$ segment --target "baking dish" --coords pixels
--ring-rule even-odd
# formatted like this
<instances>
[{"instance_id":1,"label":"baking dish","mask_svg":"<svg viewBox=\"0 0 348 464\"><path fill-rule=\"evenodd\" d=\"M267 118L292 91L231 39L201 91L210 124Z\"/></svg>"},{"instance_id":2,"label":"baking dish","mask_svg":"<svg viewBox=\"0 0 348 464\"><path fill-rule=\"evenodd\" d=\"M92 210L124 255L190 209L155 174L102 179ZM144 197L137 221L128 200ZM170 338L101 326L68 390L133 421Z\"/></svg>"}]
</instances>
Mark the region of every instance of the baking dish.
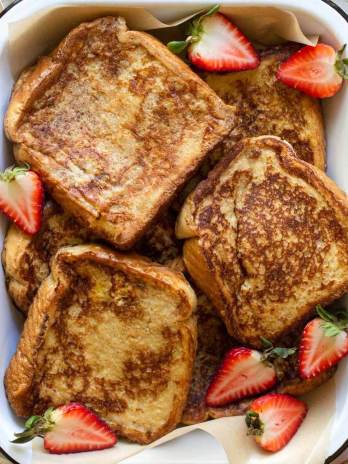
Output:
<instances>
[{"instance_id":1,"label":"baking dish","mask_svg":"<svg viewBox=\"0 0 348 464\"><path fill-rule=\"evenodd\" d=\"M323 40L337 48L343 43L348 42L348 26L347 19L329 5L318 0L308 0L304 3L299 0L254 0L247 5L277 6L292 11L297 17L304 32L308 34L320 34ZM223 463L227 462L223 451L212 438L202 432L195 432L180 439L130 459L125 462L134 463L203 463ZM348 159L345 155L345 134L348 129L348 114L344 107L348 104L348 92L346 87L334 98L324 103L324 114L326 121L326 130L328 146L328 174L348 193ZM0 19L0 109L2 118L6 108L13 81L9 66L7 42L7 24L27 17L45 7L63 4L58 0L40 1L21 0L5 12ZM9 359L14 351L22 323L21 318L11 306L6 293L3 279L0 281L0 291L2 306L0 316L0 373L2 378ZM334 418L329 454L332 454L343 445L348 435L345 425L348 415L348 402L345 385L348 381L348 360L342 363L336 376L337 387L336 414ZM15 462L30 463L30 448L11 447L9 440L18 423L12 414L7 403L2 384L0 384L0 446ZM205 1L192 1L184 3L178 3L172 0L164 2L154 2L140 1L136 2L117 1L119 6L142 6L146 8L161 20L169 21L201 9L211 2ZM1 132L1 150L0 165L2 169L11 163L11 149ZM86 3L96 5L115 5L117 2L70 0L68 4L82 7ZM246 6L245 1L235 2L230 1L222 4L227 5ZM5 221L1 218L1 242L7 225Z\"/></svg>"}]
</instances>

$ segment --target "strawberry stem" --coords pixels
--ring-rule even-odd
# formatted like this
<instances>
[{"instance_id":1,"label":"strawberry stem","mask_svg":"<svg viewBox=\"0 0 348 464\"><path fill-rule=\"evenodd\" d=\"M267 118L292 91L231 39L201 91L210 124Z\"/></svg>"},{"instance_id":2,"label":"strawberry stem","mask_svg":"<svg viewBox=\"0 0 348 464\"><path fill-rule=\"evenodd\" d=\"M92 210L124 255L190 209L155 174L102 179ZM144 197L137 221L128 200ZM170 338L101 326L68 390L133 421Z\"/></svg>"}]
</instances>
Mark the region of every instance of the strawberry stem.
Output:
<instances>
[{"instance_id":1,"label":"strawberry stem","mask_svg":"<svg viewBox=\"0 0 348 464\"><path fill-rule=\"evenodd\" d=\"M25 174L30 168L29 163L28 165L27 163L22 166L11 166L7 168L4 172L0 173L0 180L7 182L10 182L14 180L17 176Z\"/></svg>"},{"instance_id":2,"label":"strawberry stem","mask_svg":"<svg viewBox=\"0 0 348 464\"><path fill-rule=\"evenodd\" d=\"M348 58L343 58L343 54L345 50L346 46L346 44L344 44L341 49L337 52L335 64L335 68L338 74L344 79L348 79Z\"/></svg>"},{"instance_id":3,"label":"strawberry stem","mask_svg":"<svg viewBox=\"0 0 348 464\"><path fill-rule=\"evenodd\" d=\"M53 419L52 414L54 412L54 408L50 407L42 416L31 416L25 423L25 428L22 432L14 434L16 438L10 442L16 444L21 444L26 443L30 441L36 437L44 437L44 435L52 429L55 423Z\"/></svg>"},{"instance_id":4,"label":"strawberry stem","mask_svg":"<svg viewBox=\"0 0 348 464\"><path fill-rule=\"evenodd\" d=\"M264 430L264 423L262 422L258 413L251 410L246 413L245 421L248 429L247 434L248 435L259 436L263 434Z\"/></svg>"}]
</instances>

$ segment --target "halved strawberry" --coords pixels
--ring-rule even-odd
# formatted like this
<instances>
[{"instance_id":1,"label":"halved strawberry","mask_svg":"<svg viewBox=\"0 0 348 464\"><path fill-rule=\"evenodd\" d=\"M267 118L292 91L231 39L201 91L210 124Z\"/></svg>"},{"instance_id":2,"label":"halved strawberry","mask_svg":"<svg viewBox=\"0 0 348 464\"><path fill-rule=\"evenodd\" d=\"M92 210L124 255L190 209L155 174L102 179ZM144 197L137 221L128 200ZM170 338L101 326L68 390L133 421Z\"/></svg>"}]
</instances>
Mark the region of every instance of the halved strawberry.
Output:
<instances>
[{"instance_id":1,"label":"halved strawberry","mask_svg":"<svg viewBox=\"0 0 348 464\"><path fill-rule=\"evenodd\" d=\"M260 62L259 57L251 43L244 35L230 20L220 13L217 13L218 6L215 6L205 14L194 20L191 26L189 35L185 41L168 42L168 47L175 53L180 53L188 46L188 58L194 65L203 70L210 71L236 71L256 68Z\"/></svg>"},{"instance_id":2,"label":"halved strawberry","mask_svg":"<svg viewBox=\"0 0 348 464\"><path fill-rule=\"evenodd\" d=\"M0 210L5 214L20 228L25 232L29 234L33 234L37 233L41 225L41 219L43 200L43 187L40 179L37 174L29 170L28 166L22 167L12 167L8 168L2 173L0 173Z\"/></svg>"},{"instance_id":3,"label":"halved strawberry","mask_svg":"<svg viewBox=\"0 0 348 464\"><path fill-rule=\"evenodd\" d=\"M270 363L265 362L261 353L246 347L232 348L226 355L216 375L208 388L205 401L208 406L221 406L234 401L266 391L275 385L277 381L276 373L274 368Z\"/></svg>"},{"instance_id":4,"label":"halved strawberry","mask_svg":"<svg viewBox=\"0 0 348 464\"><path fill-rule=\"evenodd\" d=\"M277 78L285 84L301 91L313 97L320 98L325 98L330 97L337 93L340 89L344 79L348 79L348 59L343 58L343 54L345 46L337 53L331 46L321 43L315 46L306 46L295 53L278 67Z\"/></svg>"},{"instance_id":5,"label":"halved strawberry","mask_svg":"<svg viewBox=\"0 0 348 464\"><path fill-rule=\"evenodd\" d=\"M317 311L321 317L313 319L305 327L301 338L299 354L299 374L304 379L312 378L336 364L344 357L348 354L348 336L346 330L348 326L347 314L342 317L342 310L338 316L327 312L321 306L317 306Z\"/></svg>"},{"instance_id":6,"label":"halved strawberry","mask_svg":"<svg viewBox=\"0 0 348 464\"><path fill-rule=\"evenodd\" d=\"M51 453L57 454L72 453L100 450L112 447L117 441L117 437L107 424L86 407L78 403L72 403L56 408L49 408L43 416L33 416L25 422L25 431L15 434L17 438L11 443L25 443L37 436L44 437L44 447Z\"/></svg>"},{"instance_id":7,"label":"halved strawberry","mask_svg":"<svg viewBox=\"0 0 348 464\"><path fill-rule=\"evenodd\" d=\"M306 404L300 400L285 394L271 393L256 399L252 402L246 415L246 422L248 429L248 435L255 435L255 441L265 450L274 452L279 450L287 444L295 434L306 416L308 410Z\"/></svg>"}]
</instances>

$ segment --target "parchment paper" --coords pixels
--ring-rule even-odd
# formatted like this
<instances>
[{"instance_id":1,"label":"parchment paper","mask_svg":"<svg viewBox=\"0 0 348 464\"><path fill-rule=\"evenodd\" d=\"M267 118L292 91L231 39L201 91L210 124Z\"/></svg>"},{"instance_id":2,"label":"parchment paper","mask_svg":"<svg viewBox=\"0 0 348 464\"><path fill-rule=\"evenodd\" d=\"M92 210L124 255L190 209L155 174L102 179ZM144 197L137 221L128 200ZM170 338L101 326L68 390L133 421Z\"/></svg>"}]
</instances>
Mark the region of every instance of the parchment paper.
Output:
<instances>
[{"instance_id":1,"label":"parchment paper","mask_svg":"<svg viewBox=\"0 0 348 464\"><path fill-rule=\"evenodd\" d=\"M43 448L41 439L35 439L32 447L34 464L114 464L149 448L153 448L197 429L201 429L215 437L225 450L230 464L323 464L326 456L329 443L331 423L335 413L335 385L334 379L304 398L309 406L309 412L303 424L291 442L281 452L270 454L262 451L255 445L254 440L246 435L246 428L243 416L218 419L191 426L180 427L148 446L133 444L121 440L114 448L102 451L59 456L47 454ZM190 17L185 17L171 23L164 23L142 8L129 7L75 6L64 5L59 7L45 9L27 19L9 24L9 56L12 73L16 77L23 68L35 62L38 56L53 48L62 37L73 27L84 21L107 15L119 14L125 17L129 28L141 30L150 30L164 39L182 38L182 30L173 26L179 26ZM305 44L316 44L317 37L305 37L293 13L273 7L225 7L220 10L235 22L248 37L257 42L266 45L278 43L288 40Z\"/></svg>"}]
</instances>

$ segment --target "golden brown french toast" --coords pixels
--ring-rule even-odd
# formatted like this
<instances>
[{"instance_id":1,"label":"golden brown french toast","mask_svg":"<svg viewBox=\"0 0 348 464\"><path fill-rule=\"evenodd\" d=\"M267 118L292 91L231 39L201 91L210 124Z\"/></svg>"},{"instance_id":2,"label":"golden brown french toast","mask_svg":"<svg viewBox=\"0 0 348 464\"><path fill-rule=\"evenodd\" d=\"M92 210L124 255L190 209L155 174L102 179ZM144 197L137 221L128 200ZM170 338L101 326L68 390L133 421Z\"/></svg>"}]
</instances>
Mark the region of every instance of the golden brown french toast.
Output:
<instances>
[{"instance_id":1,"label":"golden brown french toast","mask_svg":"<svg viewBox=\"0 0 348 464\"><path fill-rule=\"evenodd\" d=\"M196 304L195 294L181 274L133 254L123 255L97 245L79 245L74 247L61 248L52 260L51 273L42 283L30 309L17 350L6 373L5 382L7 394L12 407L19 416L41 413L49 406L56 406L73 401L81 402L92 409L122 436L140 443L148 443L170 431L180 420L190 382L196 342L196 321L192 314Z\"/></svg>"},{"instance_id":2,"label":"golden brown french toast","mask_svg":"<svg viewBox=\"0 0 348 464\"><path fill-rule=\"evenodd\" d=\"M15 225L11 224L6 234L2 255L2 260L8 291L15 304L26 315L42 281L50 274L50 260L60 247L69 246L96 241L96 237L88 230L75 221L74 217L65 211L56 203L52 200L48 200L44 205L40 231L35 235L26 234ZM175 216L167 211L145 234L142 240L137 244L136 251L154 261L182 271L182 245L175 235Z\"/></svg>"},{"instance_id":3,"label":"golden brown french toast","mask_svg":"<svg viewBox=\"0 0 348 464\"><path fill-rule=\"evenodd\" d=\"M312 315L316 304L327 304L348 291L348 197L321 171L298 158L290 145L276 137L264 136L244 140L237 145L231 155L224 158L185 202L177 223L177 237L186 240L184 246L184 259L186 267L196 283L209 297L225 323L229 334L241 342L259 347L261 336L273 341L278 339Z\"/></svg>"},{"instance_id":4,"label":"golden brown french toast","mask_svg":"<svg viewBox=\"0 0 348 464\"><path fill-rule=\"evenodd\" d=\"M8 292L17 307L26 315L39 287L44 279L49 275L50 269L49 264L52 257L60 247L81 244L88 241L92 241L95 237L85 228L78 224L71 215L65 212L54 201L48 201L43 208L41 230L35 235L29 235L20 230L15 224L11 224L6 234L2 255L2 261L7 284Z\"/></svg>"},{"instance_id":5,"label":"golden brown french toast","mask_svg":"<svg viewBox=\"0 0 348 464\"><path fill-rule=\"evenodd\" d=\"M261 60L258 68L249 71L226 73L207 73L202 76L208 84L226 103L236 105L236 121L228 136L214 149L209 158L213 164L225 155L230 153L236 143L244 138L265 135L272 135L277 136L289 142L293 147L298 157L316 166L320 169L325 170L326 164L324 125L319 101L285 85L276 79L276 73L280 63L286 59L299 48L297 44L287 44L263 50L260 56Z\"/></svg>"},{"instance_id":6,"label":"golden brown french toast","mask_svg":"<svg viewBox=\"0 0 348 464\"><path fill-rule=\"evenodd\" d=\"M129 31L122 17L105 17L83 24L72 30L51 55L40 59L36 66L22 75L14 89L5 119L5 128L8 138L15 143L15 157L18 162L27 162L40 176L55 200L84 226L119 248L130 248L166 206L176 192L194 172L207 154L232 128L234 109L228 106L185 64L156 39L143 32Z\"/></svg>"}]
</instances>

